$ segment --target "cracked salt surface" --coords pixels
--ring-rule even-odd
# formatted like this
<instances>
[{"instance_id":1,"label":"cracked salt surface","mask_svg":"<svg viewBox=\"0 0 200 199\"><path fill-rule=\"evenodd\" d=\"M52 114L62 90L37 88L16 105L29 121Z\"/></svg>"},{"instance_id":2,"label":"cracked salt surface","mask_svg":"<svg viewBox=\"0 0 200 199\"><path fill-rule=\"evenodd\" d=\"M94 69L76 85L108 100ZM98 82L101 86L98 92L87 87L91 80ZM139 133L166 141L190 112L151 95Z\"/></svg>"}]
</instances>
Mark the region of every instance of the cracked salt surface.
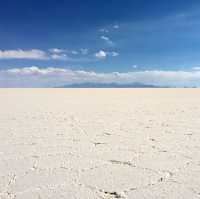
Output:
<instances>
[{"instance_id":1,"label":"cracked salt surface","mask_svg":"<svg viewBox=\"0 0 200 199\"><path fill-rule=\"evenodd\" d=\"M200 126L200 94L199 89L78 89L1 89L0 95L0 199L58 199L62 198L71 199L112 199L119 198L123 199L144 198L153 199L157 198L168 199L177 199L200 198L200 136L199 132Z\"/></svg>"}]
</instances>

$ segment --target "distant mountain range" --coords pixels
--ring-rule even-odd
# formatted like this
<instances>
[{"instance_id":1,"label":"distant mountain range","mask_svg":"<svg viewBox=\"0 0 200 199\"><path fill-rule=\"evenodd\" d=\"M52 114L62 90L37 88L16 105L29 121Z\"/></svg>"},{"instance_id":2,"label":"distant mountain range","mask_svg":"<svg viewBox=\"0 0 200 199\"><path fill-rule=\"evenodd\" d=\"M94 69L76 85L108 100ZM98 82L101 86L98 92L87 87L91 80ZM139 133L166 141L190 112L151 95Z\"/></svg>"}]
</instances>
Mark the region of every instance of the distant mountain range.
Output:
<instances>
[{"instance_id":1,"label":"distant mountain range","mask_svg":"<svg viewBox=\"0 0 200 199\"><path fill-rule=\"evenodd\" d=\"M58 87L56 88L161 88L161 87L153 85L148 84L134 83L126 84L110 83L92 83L88 82L86 83L80 83L65 85Z\"/></svg>"}]
</instances>

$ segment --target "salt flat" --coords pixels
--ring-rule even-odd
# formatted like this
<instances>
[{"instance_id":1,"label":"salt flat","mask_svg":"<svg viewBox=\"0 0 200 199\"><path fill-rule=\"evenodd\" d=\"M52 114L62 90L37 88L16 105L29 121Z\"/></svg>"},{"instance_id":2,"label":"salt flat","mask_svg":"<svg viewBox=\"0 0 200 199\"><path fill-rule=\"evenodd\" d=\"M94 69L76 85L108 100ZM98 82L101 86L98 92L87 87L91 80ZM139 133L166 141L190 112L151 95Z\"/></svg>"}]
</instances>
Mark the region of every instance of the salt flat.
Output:
<instances>
[{"instance_id":1,"label":"salt flat","mask_svg":"<svg viewBox=\"0 0 200 199\"><path fill-rule=\"evenodd\" d=\"M200 90L196 89L0 89L0 199L12 198L19 199L103 199L117 198L132 199L140 199L144 198L151 199L177 199L200 198Z\"/></svg>"}]
</instances>

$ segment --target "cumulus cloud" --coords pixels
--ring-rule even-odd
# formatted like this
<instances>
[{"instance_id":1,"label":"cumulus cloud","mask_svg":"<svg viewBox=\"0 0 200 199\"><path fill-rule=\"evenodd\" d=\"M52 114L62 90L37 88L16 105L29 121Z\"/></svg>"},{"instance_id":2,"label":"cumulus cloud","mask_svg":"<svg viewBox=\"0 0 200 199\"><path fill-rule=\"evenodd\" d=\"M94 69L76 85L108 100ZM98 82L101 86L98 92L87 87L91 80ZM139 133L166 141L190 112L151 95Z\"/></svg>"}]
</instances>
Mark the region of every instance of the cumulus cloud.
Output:
<instances>
[{"instance_id":1,"label":"cumulus cloud","mask_svg":"<svg viewBox=\"0 0 200 199\"><path fill-rule=\"evenodd\" d=\"M104 59L109 56L115 57L119 56L119 53L114 51L112 52L107 52L103 50L98 51L100 52L95 53L95 57L99 59Z\"/></svg>"},{"instance_id":2,"label":"cumulus cloud","mask_svg":"<svg viewBox=\"0 0 200 199\"><path fill-rule=\"evenodd\" d=\"M98 51L100 52L95 53L95 57L99 59L105 59L107 56L107 52L106 52L102 50Z\"/></svg>"},{"instance_id":3,"label":"cumulus cloud","mask_svg":"<svg viewBox=\"0 0 200 199\"><path fill-rule=\"evenodd\" d=\"M150 84L160 86L175 86L179 87L188 86L200 86L200 71L164 71L160 70L144 71L139 71L122 73L118 72L103 73L99 73L92 71L74 70L63 68L50 67L46 68L41 68L34 66L32 67L16 68L5 70L0 70L0 87L52 87L61 86L66 84L79 83L89 82L102 83L117 83L121 84L134 83Z\"/></svg>"},{"instance_id":4,"label":"cumulus cloud","mask_svg":"<svg viewBox=\"0 0 200 199\"><path fill-rule=\"evenodd\" d=\"M110 40L110 38L105 36L101 36L101 39L105 41L107 44L111 45L115 44Z\"/></svg>"},{"instance_id":5,"label":"cumulus cloud","mask_svg":"<svg viewBox=\"0 0 200 199\"><path fill-rule=\"evenodd\" d=\"M44 60L48 59L48 56L46 52L38 49L34 49L28 50L16 49L18 50L0 50L0 59L37 59Z\"/></svg>"}]
</instances>

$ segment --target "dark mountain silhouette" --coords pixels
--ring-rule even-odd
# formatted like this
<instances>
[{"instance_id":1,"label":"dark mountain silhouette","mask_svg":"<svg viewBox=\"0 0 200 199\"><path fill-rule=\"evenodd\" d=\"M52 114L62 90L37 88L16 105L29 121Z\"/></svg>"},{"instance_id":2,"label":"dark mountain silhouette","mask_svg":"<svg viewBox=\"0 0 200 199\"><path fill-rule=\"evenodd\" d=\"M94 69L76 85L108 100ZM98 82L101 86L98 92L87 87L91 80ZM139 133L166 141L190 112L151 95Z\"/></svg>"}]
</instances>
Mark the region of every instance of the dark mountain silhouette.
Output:
<instances>
[{"instance_id":1,"label":"dark mountain silhouette","mask_svg":"<svg viewBox=\"0 0 200 199\"><path fill-rule=\"evenodd\" d=\"M158 86L148 84L134 83L125 84L111 83L95 83L87 82L85 83L80 83L65 85L64 85L56 88L161 88Z\"/></svg>"}]
</instances>

